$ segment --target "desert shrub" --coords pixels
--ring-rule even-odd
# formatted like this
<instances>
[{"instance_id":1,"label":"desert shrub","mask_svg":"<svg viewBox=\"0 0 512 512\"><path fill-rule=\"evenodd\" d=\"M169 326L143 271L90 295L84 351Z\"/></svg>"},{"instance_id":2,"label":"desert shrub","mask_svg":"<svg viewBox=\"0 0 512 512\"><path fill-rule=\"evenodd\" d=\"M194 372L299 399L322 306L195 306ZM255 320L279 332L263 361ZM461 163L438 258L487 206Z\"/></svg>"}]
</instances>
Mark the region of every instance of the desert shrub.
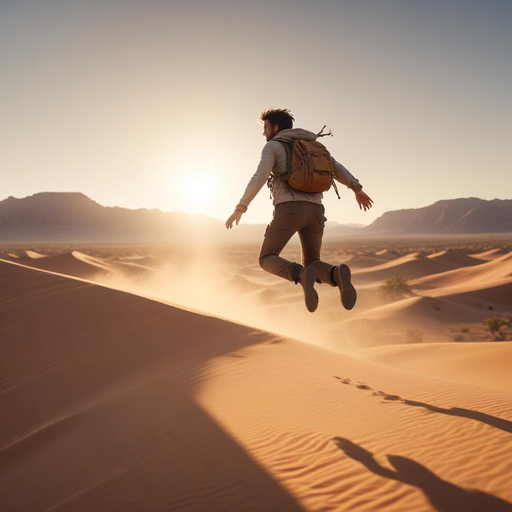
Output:
<instances>
[{"instance_id":1,"label":"desert shrub","mask_svg":"<svg viewBox=\"0 0 512 512\"><path fill-rule=\"evenodd\" d=\"M488 328L490 332L493 337L494 341L503 341L512 340L512 333L511 329L512 325L512 317L508 316L508 317L495 316L493 317L488 317L483 320L483 322Z\"/></svg>"},{"instance_id":2,"label":"desert shrub","mask_svg":"<svg viewBox=\"0 0 512 512\"><path fill-rule=\"evenodd\" d=\"M484 325L488 326L487 327L493 335L499 332L502 327L508 323L503 319L499 317L495 316L491 317L488 317L483 320Z\"/></svg>"},{"instance_id":3,"label":"desert shrub","mask_svg":"<svg viewBox=\"0 0 512 512\"><path fill-rule=\"evenodd\" d=\"M466 327L462 327L464 328L461 328L461 332L464 333L468 333L470 332L470 328Z\"/></svg>"},{"instance_id":4,"label":"desert shrub","mask_svg":"<svg viewBox=\"0 0 512 512\"><path fill-rule=\"evenodd\" d=\"M391 277L384 281L380 288L380 292L384 295L393 299L400 298L407 294L412 293L408 285L408 279L403 276L397 275Z\"/></svg>"},{"instance_id":5,"label":"desert shrub","mask_svg":"<svg viewBox=\"0 0 512 512\"><path fill-rule=\"evenodd\" d=\"M422 343L423 341L423 334L420 330L412 328L406 331L406 343Z\"/></svg>"},{"instance_id":6,"label":"desert shrub","mask_svg":"<svg viewBox=\"0 0 512 512\"><path fill-rule=\"evenodd\" d=\"M453 336L453 341L458 342L460 342L465 341L465 337L461 334L460 334Z\"/></svg>"}]
</instances>

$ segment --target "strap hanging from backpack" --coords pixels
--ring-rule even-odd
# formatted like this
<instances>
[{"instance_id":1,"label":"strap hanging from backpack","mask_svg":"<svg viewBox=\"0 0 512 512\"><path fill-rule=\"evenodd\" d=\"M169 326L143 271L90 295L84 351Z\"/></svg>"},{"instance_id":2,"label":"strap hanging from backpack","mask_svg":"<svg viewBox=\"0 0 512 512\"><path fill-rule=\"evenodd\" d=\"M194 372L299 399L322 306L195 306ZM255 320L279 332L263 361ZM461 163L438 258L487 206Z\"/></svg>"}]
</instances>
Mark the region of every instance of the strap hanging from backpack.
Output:
<instances>
[{"instance_id":1,"label":"strap hanging from backpack","mask_svg":"<svg viewBox=\"0 0 512 512\"><path fill-rule=\"evenodd\" d=\"M341 198L339 194L337 186L334 179L333 178L332 185L335 191L338 198L338 199L342 199Z\"/></svg>"}]
</instances>

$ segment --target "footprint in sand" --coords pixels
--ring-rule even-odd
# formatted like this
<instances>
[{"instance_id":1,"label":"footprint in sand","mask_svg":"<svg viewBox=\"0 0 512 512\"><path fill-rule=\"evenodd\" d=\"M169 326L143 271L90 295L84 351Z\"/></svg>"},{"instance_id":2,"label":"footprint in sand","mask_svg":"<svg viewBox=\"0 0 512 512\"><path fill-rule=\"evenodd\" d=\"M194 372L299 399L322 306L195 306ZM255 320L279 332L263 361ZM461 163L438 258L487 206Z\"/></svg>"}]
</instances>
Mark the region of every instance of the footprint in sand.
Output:
<instances>
[{"instance_id":1,"label":"footprint in sand","mask_svg":"<svg viewBox=\"0 0 512 512\"><path fill-rule=\"evenodd\" d=\"M363 382L359 382L356 384L353 383L350 378L343 378L338 376L334 376L334 378L335 378L341 382L341 383L351 385L349 384L354 384L359 389L368 390L372 390L372 388L365 383Z\"/></svg>"},{"instance_id":2,"label":"footprint in sand","mask_svg":"<svg viewBox=\"0 0 512 512\"><path fill-rule=\"evenodd\" d=\"M383 398L384 400L393 401L403 401L403 400L400 396L396 395L389 394L381 391L378 391L371 394L374 396L379 396Z\"/></svg>"},{"instance_id":3,"label":"footprint in sand","mask_svg":"<svg viewBox=\"0 0 512 512\"><path fill-rule=\"evenodd\" d=\"M335 376L335 378L344 384L354 384L357 389L367 390L372 391L372 396L377 396L382 398L388 401L405 401L400 396L396 395L389 394L381 391L374 391L372 387L363 382L359 382L356 384L352 382L350 378L346 378Z\"/></svg>"}]
</instances>

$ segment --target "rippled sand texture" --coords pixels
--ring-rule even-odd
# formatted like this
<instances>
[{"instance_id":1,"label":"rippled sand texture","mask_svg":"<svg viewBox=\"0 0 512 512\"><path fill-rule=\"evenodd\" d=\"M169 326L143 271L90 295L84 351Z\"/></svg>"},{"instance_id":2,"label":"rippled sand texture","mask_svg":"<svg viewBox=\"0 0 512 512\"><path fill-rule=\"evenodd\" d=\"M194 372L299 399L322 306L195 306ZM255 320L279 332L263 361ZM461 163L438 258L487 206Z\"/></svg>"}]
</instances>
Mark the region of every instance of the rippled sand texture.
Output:
<instances>
[{"instance_id":1,"label":"rippled sand texture","mask_svg":"<svg viewBox=\"0 0 512 512\"><path fill-rule=\"evenodd\" d=\"M375 348L361 349L353 356L208 314L114 288L114 282L146 283L156 271L160 279L174 275L182 288L196 279L187 274L187 263L176 259L162 272L153 256L121 258L78 251L52 259L17 254L16 262L0 261L1 366L0 379L0 494L5 510L133 511L148 510L187 510L440 511L512 510L512 403L512 343L432 343L381 347L385 330L374 329ZM495 286L507 286L505 255L494 255L452 272L467 271L467 294L482 293L482 282L488 280ZM240 289L239 303L267 289L254 264L236 286ZM277 283L267 287L285 302L282 308L303 306L293 285L287 299ZM407 264L434 258L404 255L369 267ZM366 314L378 325L389 321L389 316L368 308ZM240 277L220 265L212 281ZM452 295L447 284L443 296L422 295L419 300L445 300ZM407 304L378 306L415 310ZM476 309L471 301L453 306ZM110 286L97 285L94 279L106 279ZM195 289L198 310L202 291ZM484 268L485 279L473 272ZM39 268L28 266L33 259Z\"/></svg>"}]
</instances>

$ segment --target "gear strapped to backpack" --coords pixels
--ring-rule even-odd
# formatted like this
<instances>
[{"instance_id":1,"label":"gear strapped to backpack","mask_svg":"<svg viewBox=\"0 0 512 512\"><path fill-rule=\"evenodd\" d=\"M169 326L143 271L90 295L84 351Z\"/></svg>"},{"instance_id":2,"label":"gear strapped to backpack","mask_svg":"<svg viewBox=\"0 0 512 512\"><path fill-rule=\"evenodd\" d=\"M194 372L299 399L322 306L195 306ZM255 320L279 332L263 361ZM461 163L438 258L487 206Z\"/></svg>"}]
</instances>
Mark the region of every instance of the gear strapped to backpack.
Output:
<instances>
[{"instance_id":1,"label":"gear strapped to backpack","mask_svg":"<svg viewBox=\"0 0 512 512\"><path fill-rule=\"evenodd\" d=\"M334 168L334 161L329 152L321 142L298 139L291 141L275 138L271 140L282 143L285 149L287 157L287 171L278 177L286 181L290 187L296 190L304 192L326 192L332 185L339 199L340 197L334 180L335 175ZM317 136L321 137L333 134L331 132L323 134L324 126ZM270 176L268 183L269 189L271 186L271 182L276 176Z\"/></svg>"}]
</instances>

